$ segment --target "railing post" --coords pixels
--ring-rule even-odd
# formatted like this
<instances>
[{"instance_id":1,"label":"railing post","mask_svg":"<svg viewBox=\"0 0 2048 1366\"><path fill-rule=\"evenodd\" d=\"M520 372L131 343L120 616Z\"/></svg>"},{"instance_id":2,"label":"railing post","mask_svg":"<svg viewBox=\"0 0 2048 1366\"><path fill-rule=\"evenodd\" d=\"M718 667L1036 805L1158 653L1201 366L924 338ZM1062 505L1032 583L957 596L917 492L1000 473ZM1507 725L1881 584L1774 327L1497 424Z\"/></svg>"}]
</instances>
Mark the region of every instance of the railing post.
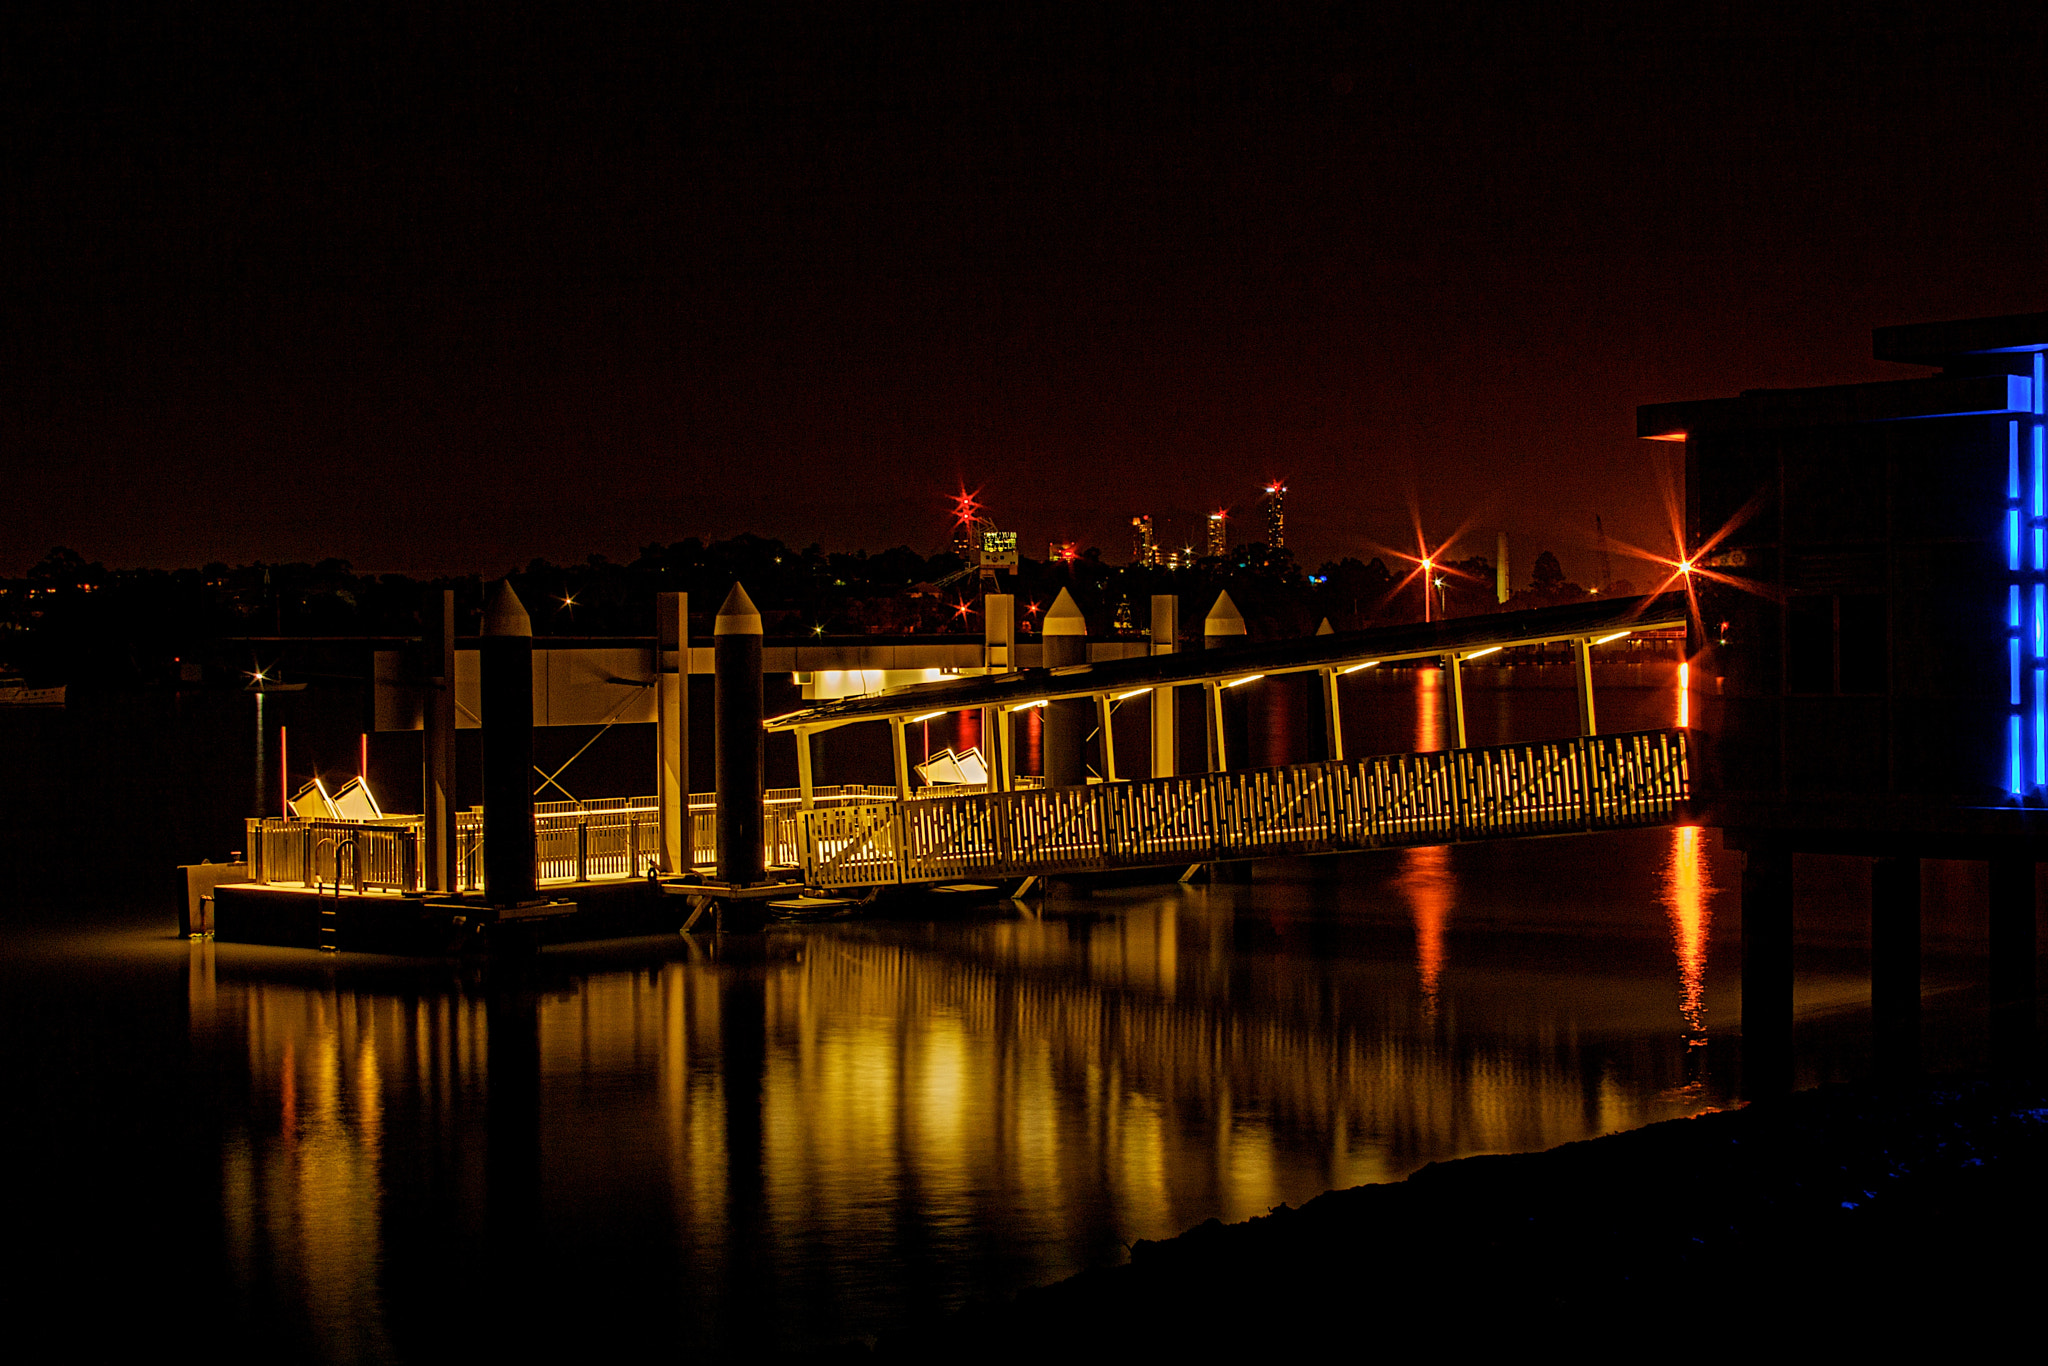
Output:
<instances>
[{"instance_id":1,"label":"railing post","mask_svg":"<svg viewBox=\"0 0 2048 1366\"><path fill-rule=\"evenodd\" d=\"M588 827L583 816L579 814L576 826L576 844L575 867L576 882L588 881Z\"/></svg>"}]
</instances>

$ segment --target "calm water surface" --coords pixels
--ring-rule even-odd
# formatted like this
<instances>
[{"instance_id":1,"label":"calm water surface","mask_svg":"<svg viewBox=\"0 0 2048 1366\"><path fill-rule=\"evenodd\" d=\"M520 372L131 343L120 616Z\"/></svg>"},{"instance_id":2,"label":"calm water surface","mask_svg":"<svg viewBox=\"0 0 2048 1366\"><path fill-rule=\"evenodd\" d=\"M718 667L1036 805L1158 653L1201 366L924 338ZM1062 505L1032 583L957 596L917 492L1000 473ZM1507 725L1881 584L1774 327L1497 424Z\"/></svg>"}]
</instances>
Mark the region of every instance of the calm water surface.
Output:
<instances>
[{"instance_id":1,"label":"calm water surface","mask_svg":"<svg viewBox=\"0 0 2048 1366\"><path fill-rule=\"evenodd\" d=\"M1128 1245L1478 1152L1536 1149L1731 1102L1736 1085L1737 863L1709 833L1686 828L1259 864L1247 883L1074 891L943 921L881 920L776 928L752 940L654 940L550 951L517 970L184 942L123 882L31 881L12 892L0 1019L15 1081L7 1102L13 1171L39 1174L13 1197L13 1223L42 1254L49 1295L75 1295L83 1283L139 1304L160 1293L219 1338L327 1360L422 1358L471 1342L482 1324L590 1347L660 1336L678 1348L750 1350L867 1336L958 1305L1126 1259ZM1802 1079L1841 1075L1863 1067L1867 971L1855 864L1803 863ZM1960 988L1976 972L1978 870L1930 865L1931 985ZM1433 673L1383 682L1346 733L1437 747ZM1567 690L1475 690L1474 741L1570 729ZM254 754L199 742L228 719L170 717L144 738L234 771ZM1613 727L1664 724L1672 693L1649 685L1603 698ZM1936 1012L1931 1048L1967 1063L1975 1035ZM16 734L16 756L50 757Z\"/></svg>"}]
</instances>

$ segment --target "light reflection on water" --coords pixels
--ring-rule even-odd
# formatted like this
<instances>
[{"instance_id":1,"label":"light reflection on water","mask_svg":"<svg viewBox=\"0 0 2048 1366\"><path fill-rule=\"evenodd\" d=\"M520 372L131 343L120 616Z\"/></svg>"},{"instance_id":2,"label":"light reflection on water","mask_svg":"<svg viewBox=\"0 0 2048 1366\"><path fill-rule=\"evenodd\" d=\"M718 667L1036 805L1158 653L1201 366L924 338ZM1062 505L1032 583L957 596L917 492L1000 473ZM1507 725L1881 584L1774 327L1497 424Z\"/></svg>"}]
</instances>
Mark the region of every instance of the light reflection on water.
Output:
<instances>
[{"instance_id":1,"label":"light reflection on water","mask_svg":"<svg viewBox=\"0 0 2048 1366\"><path fill-rule=\"evenodd\" d=\"M1596 887L1598 935L1545 930L1504 956L1488 937L1462 942L1448 924L1456 897L1487 886L1448 849L1283 866L1249 885L1102 890L1047 912L941 924L870 922L771 932L743 955L710 956L662 941L619 961L549 953L523 983L447 974L437 988L384 982L377 963L344 958L322 984L278 978L268 951L196 945L190 994L194 1039L248 1078L221 1145L223 1216L242 1294L297 1297L311 1333L341 1356L409 1355L425 1289L395 1264L424 1226L455 1251L494 1236L505 1207L533 1206L532 1255L569 1264L627 1253L668 1293L662 1310L683 1339L825 1341L1120 1260L1135 1239L1168 1237L1211 1216L1233 1221L1466 1152L1533 1149L1692 1110L1717 1098L1685 1056L1701 1034L1709 880L1697 840L1652 830L1619 837L1615 884ZM1634 902L1638 929L1614 939L1614 913Z\"/></svg>"},{"instance_id":2,"label":"light reflection on water","mask_svg":"<svg viewBox=\"0 0 2048 1366\"><path fill-rule=\"evenodd\" d=\"M1708 963L1716 871L1696 830L1262 864L1251 884L1104 889L974 919L816 925L704 948L675 941L546 954L525 973L305 957L237 946L194 945L188 995L194 1049L223 1077L219 1196L230 1275L251 1316L294 1323L298 1340L338 1359L418 1356L462 1344L460 1305L516 1300L523 1314L602 1302L611 1327L659 1325L678 1344L799 1345L875 1333L951 1307L1124 1260L1136 1239L1168 1237L1214 1216L1230 1222L1465 1153L1533 1149L1696 1110L1727 1099L1727 1041L1707 1035L1716 976ZM1442 674L1420 668L1353 694L1356 732L1387 748L1440 749L1446 741ZM1569 716L1570 692L1554 688L1515 699ZM1616 698L1668 715L1669 691Z\"/></svg>"}]
</instances>

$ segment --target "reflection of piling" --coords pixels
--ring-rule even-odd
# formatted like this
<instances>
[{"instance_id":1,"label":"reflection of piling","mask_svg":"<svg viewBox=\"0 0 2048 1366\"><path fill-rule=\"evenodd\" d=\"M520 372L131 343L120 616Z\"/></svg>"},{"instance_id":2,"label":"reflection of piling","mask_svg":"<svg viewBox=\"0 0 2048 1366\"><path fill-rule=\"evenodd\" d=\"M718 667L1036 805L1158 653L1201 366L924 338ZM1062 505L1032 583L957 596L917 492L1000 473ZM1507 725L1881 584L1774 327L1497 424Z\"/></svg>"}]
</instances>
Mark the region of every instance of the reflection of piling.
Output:
<instances>
[{"instance_id":1,"label":"reflection of piling","mask_svg":"<svg viewBox=\"0 0 2048 1366\"><path fill-rule=\"evenodd\" d=\"M492 906L514 906L534 901L536 848L533 784L532 628L527 613L508 580L493 586L485 609L479 652L484 812L484 891Z\"/></svg>"},{"instance_id":2,"label":"reflection of piling","mask_svg":"<svg viewBox=\"0 0 2048 1366\"><path fill-rule=\"evenodd\" d=\"M1043 739L1043 771L1046 788L1080 787L1087 781L1084 748L1090 721L1091 699L1072 698L1053 701L1045 709ZM1052 670L1087 664L1087 626L1084 616L1068 591L1063 588L1043 621L1043 665Z\"/></svg>"},{"instance_id":3,"label":"reflection of piling","mask_svg":"<svg viewBox=\"0 0 2048 1366\"><path fill-rule=\"evenodd\" d=\"M742 586L736 583L716 615L714 651L717 805L717 874L720 881L738 886L760 882L764 876L764 747L763 626L761 616Z\"/></svg>"}]
</instances>

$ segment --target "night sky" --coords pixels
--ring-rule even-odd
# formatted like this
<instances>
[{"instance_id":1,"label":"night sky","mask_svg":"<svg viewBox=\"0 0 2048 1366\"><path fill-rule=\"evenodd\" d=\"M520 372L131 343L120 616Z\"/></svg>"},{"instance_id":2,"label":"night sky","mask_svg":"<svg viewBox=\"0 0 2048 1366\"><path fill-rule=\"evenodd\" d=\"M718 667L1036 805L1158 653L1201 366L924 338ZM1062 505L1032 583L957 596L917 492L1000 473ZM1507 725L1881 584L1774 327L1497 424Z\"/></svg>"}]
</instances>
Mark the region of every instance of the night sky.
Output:
<instances>
[{"instance_id":1,"label":"night sky","mask_svg":"<svg viewBox=\"0 0 2048 1366\"><path fill-rule=\"evenodd\" d=\"M1414 545L1414 518L1475 554L1509 531L1519 574L1543 547L1592 578L1595 513L1619 541L1663 548L1675 451L1633 439L1636 404L1915 373L1868 359L1873 325L2048 308L2043 10L1974 4L1960 29L1940 6L1575 7L1564 17L1434 4L1246 7L919 5L561 7L549 18L503 6L291 6L57 7L0 22L5 131L0 573L17 573L59 542L112 566L345 557L359 570L480 571L748 530L835 549L947 543L947 494L965 484L1036 554L1055 536L1127 557L1129 514L1149 509L1178 543L1209 506L1229 505L1255 537L1260 483L1288 479L1291 544L1305 561Z\"/></svg>"}]
</instances>

